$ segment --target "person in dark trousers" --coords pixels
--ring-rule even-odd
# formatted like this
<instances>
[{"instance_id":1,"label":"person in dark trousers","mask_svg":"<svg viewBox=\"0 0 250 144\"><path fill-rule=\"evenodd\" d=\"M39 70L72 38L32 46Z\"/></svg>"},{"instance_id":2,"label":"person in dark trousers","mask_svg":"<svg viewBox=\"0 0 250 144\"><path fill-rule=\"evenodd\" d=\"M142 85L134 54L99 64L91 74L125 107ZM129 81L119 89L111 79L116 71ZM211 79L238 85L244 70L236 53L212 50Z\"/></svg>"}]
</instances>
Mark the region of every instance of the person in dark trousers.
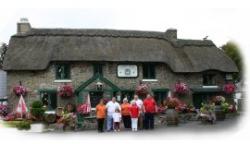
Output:
<instances>
[{"instance_id":1,"label":"person in dark trousers","mask_svg":"<svg viewBox=\"0 0 250 144\"><path fill-rule=\"evenodd\" d=\"M98 132L103 132L104 130L103 131L104 127L104 123L106 115L106 105L105 107L104 102L102 98L99 103L96 107L96 111L97 121Z\"/></svg>"},{"instance_id":2,"label":"person in dark trousers","mask_svg":"<svg viewBox=\"0 0 250 144\"><path fill-rule=\"evenodd\" d=\"M128 99L126 97L125 99L124 97L123 102L121 106L121 108L122 120L124 124L124 128L131 128L131 124L130 109L131 105L128 103Z\"/></svg>"},{"instance_id":3,"label":"person in dark trousers","mask_svg":"<svg viewBox=\"0 0 250 144\"><path fill-rule=\"evenodd\" d=\"M147 129L154 129L154 116L157 110L157 106L155 101L153 97L149 94L147 94L147 96L145 100L143 102L144 107L143 108L145 113L144 116L144 128Z\"/></svg>"}]
</instances>

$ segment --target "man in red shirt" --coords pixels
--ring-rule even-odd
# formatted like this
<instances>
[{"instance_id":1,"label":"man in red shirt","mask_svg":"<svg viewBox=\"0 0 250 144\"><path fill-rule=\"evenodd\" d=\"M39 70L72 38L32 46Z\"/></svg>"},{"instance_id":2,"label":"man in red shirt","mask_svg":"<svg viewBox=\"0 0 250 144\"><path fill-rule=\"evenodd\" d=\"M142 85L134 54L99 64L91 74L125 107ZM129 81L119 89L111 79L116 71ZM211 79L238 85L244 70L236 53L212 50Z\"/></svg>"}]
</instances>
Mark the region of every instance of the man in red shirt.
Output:
<instances>
[{"instance_id":1,"label":"man in red shirt","mask_svg":"<svg viewBox=\"0 0 250 144\"><path fill-rule=\"evenodd\" d=\"M144 119L145 124L143 125L145 125L145 129L154 129L154 114L155 114L157 110L157 106L155 101L153 97L149 94L148 94L146 99L143 102L144 108L143 106L145 114L144 117L145 121Z\"/></svg>"}]
</instances>

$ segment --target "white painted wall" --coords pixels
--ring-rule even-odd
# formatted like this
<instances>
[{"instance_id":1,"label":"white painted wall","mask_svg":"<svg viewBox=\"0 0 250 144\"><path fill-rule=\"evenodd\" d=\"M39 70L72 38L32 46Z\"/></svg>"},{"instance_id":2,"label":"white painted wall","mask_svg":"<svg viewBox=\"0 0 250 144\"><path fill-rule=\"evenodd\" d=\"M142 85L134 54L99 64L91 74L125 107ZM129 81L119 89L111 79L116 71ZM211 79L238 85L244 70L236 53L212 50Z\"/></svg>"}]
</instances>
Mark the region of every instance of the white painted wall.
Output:
<instances>
[{"instance_id":1,"label":"white painted wall","mask_svg":"<svg viewBox=\"0 0 250 144\"><path fill-rule=\"evenodd\" d=\"M7 79L7 75L5 71L4 73L4 71L0 69L0 98L2 98L6 96L6 92L7 86L6 88Z\"/></svg>"}]
</instances>

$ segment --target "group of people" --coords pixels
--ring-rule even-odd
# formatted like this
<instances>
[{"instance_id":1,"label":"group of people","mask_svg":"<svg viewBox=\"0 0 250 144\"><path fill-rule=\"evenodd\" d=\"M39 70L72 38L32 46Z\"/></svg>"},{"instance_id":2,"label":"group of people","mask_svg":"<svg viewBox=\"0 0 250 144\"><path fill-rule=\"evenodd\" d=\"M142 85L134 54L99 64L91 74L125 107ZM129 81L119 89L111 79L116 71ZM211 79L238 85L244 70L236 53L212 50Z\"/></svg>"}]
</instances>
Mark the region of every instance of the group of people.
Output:
<instances>
[{"instance_id":1,"label":"group of people","mask_svg":"<svg viewBox=\"0 0 250 144\"><path fill-rule=\"evenodd\" d=\"M149 93L143 102L141 99L139 99L138 95L134 95L134 98L130 103L127 98L123 98L123 102L121 105L117 102L115 97L113 97L111 101L107 102L107 104L104 104L104 102L102 98L99 103L96 107L97 127L99 132L104 132L104 124L106 119L106 130L109 131L120 131L120 126L122 121L124 125L124 128L129 129L133 131L137 131L139 127L139 129L154 129L154 114L156 113L157 109L157 105L153 97L152 97Z\"/></svg>"}]
</instances>

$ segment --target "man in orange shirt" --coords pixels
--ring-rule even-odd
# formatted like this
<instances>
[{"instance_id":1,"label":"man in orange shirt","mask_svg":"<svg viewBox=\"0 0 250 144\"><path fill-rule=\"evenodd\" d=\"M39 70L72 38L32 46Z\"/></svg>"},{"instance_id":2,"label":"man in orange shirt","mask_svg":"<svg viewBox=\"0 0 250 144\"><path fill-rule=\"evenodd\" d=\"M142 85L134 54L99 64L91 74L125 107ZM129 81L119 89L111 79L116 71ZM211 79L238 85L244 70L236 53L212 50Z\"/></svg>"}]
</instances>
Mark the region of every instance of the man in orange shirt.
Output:
<instances>
[{"instance_id":1,"label":"man in orange shirt","mask_svg":"<svg viewBox=\"0 0 250 144\"><path fill-rule=\"evenodd\" d=\"M99 103L96 107L97 124L98 128L98 132L103 132L104 130L103 131L104 126L104 122L106 115L106 105L105 107L104 102L102 98Z\"/></svg>"},{"instance_id":2,"label":"man in orange shirt","mask_svg":"<svg viewBox=\"0 0 250 144\"><path fill-rule=\"evenodd\" d=\"M130 110L130 106L132 106L128 103L128 99L126 98L123 99L123 104L121 106L122 119L124 124L124 128L131 128L131 123Z\"/></svg>"}]
</instances>

